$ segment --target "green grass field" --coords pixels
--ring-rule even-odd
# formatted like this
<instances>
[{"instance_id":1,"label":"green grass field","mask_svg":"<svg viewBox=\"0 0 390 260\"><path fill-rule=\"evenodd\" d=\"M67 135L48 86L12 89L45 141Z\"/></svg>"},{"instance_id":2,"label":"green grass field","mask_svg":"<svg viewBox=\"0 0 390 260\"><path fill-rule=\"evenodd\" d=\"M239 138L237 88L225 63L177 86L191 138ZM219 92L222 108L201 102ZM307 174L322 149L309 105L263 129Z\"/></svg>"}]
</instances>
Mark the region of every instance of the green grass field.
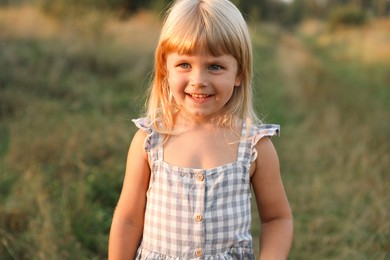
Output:
<instances>
[{"instance_id":1,"label":"green grass field","mask_svg":"<svg viewBox=\"0 0 390 260\"><path fill-rule=\"evenodd\" d=\"M127 149L135 129L131 122L132 118L138 117L142 109L153 63L153 49L158 35L159 23L148 14L141 14L128 21L117 21L108 14L92 13L83 17L58 20L42 14L32 7L0 9L0 259L105 259L111 218L122 185ZM279 154L285 187L294 213L295 236L290 259L390 259L389 177L390 91L390 60L384 47L390 43L390 31L382 28L389 25L387 20L352 32L334 33L319 29L314 34L304 30L291 34L271 25L252 25L255 61L255 101L258 112L267 123L278 123L282 125L281 137L273 139ZM359 31L376 35L360 47L355 44L359 37ZM260 230L255 218L253 229L255 238ZM377 47L365 49L363 45Z\"/></svg>"}]
</instances>

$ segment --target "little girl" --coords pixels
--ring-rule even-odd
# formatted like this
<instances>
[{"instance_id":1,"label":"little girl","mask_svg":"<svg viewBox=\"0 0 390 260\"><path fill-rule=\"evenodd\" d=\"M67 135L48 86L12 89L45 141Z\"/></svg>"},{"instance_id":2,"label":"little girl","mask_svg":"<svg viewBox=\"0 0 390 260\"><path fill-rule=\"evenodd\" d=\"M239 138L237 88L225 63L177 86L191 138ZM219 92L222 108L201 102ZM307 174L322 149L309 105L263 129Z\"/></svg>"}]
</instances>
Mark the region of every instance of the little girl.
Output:
<instances>
[{"instance_id":1,"label":"little girl","mask_svg":"<svg viewBox=\"0 0 390 260\"><path fill-rule=\"evenodd\" d=\"M112 223L109 245L109 259L255 259L251 233L251 185L254 192L261 220L260 259L286 259L291 245L293 229L291 212L281 180L277 155L269 137L279 134L278 125L261 125L252 108L251 93L252 67L252 49L247 26L239 10L228 0L179 0L174 3L166 16L155 55L155 70L146 117L134 120L139 130L135 135L129 149L124 184Z\"/></svg>"}]
</instances>

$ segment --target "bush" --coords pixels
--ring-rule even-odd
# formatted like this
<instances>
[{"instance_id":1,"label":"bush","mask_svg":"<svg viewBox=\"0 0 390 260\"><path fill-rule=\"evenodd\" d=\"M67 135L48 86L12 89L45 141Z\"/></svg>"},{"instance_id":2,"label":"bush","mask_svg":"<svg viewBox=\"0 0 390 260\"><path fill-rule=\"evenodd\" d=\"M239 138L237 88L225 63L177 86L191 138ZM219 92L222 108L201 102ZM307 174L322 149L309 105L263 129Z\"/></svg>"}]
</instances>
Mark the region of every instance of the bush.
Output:
<instances>
[{"instance_id":1,"label":"bush","mask_svg":"<svg viewBox=\"0 0 390 260\"><path fill-rule=\"evenodd\" d=\"M0 0L0 7L14 5L29 3L32 1L26 0Z\"/></svg>"},{"instance_id":2,"label":"bush","mask_svg":"<svg viewBox=\"0 0 390 260\"><path fill-rule=\"evenodd\" d=\"M342 6L332 10L329 15L328 21L331 29L342 26L359 26L363 25L366 21L366 16L363 10L352 6Z\"/></svg>"},{"instance_id":3,"label":"bush","mask_svg":"<svg viewBox=\"0 0 390 260\"><path fill-rule=\"evenodd\" d=\"M135 13L140 10L145 9L157 10L159 13L170 2L173 0L155 0L151 1L133 0L109 0L111 1L103 0L29 0L34 1L46 12L54 15L58 15L62 16L70 13L75 14L82 14L83 12L87 12L91 10L110 11L118 11L118 10L124 14L131 14ZM2 1L3 2L12 1L10 0L0 0L0 5ZM16 1L29 1L27 0L13 0Z\"/></svg>"},{"instance_id":4,"label":"bush","mask_svg":"<svg viewBox=\"0 0 390 260\"><path fill-rule=\"evenodd\" d=\"M35 0L35 2L44 12L52 15L58 17L65 17L74 16L78 17L97 10L102 11L108 11L126 9L126 0L112 0L108 1L102 0L49 0Z\"/></svg>"}]
</instances>

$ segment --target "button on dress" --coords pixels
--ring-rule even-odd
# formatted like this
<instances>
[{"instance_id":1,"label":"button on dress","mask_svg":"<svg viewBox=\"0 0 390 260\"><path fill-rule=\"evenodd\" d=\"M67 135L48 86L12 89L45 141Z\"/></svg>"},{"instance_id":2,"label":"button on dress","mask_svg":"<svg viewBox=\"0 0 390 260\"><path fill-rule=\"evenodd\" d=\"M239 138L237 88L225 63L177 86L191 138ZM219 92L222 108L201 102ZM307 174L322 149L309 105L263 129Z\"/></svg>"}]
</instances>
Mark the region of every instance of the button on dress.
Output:
<instances>
[{"instance_id":1,"label":"button on dress","mask_svg":"<svg viewBox=\"0 0 390 260\"><path fill-rule=\"evenodd\" d=\"M257 156L255 145L261 137L279 135L279 125L252 125L249 130L243 122L241 138L238 148L237 161L209 169L195 169L172 165L164 161L162 140L163 136L153 130L148 119L142 118L133 120L136 126L148 134L145 141L144 148L148 154L151 167L151 175L147 195L143 235L141 243L137 251L136 259L166 259L173 260L206 259L220 260L225 259L255 259L254 255L251 231L251 207L250 166Z\"/></svg>"}]
</instances>

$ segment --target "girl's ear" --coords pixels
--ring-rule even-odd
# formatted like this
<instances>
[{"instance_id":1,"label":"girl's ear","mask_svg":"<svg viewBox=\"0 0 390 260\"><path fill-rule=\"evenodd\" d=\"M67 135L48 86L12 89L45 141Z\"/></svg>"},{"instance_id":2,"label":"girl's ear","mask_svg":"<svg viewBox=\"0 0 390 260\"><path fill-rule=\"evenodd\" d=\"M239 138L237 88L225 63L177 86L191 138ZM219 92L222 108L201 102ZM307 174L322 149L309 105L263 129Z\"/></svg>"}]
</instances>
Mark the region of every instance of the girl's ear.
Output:
<instances>
[{"instance_id":1,"label":"girl's ear","mask_svg":"<svg viewBox=\"0 0 390 260\"><path fill-rule=\"evenodd\" d=\"M243 73L239 72L236 77L235 81L234 86L237 87L241 86L242 80L242 74Z\"/></svg>"}]
</instances>

